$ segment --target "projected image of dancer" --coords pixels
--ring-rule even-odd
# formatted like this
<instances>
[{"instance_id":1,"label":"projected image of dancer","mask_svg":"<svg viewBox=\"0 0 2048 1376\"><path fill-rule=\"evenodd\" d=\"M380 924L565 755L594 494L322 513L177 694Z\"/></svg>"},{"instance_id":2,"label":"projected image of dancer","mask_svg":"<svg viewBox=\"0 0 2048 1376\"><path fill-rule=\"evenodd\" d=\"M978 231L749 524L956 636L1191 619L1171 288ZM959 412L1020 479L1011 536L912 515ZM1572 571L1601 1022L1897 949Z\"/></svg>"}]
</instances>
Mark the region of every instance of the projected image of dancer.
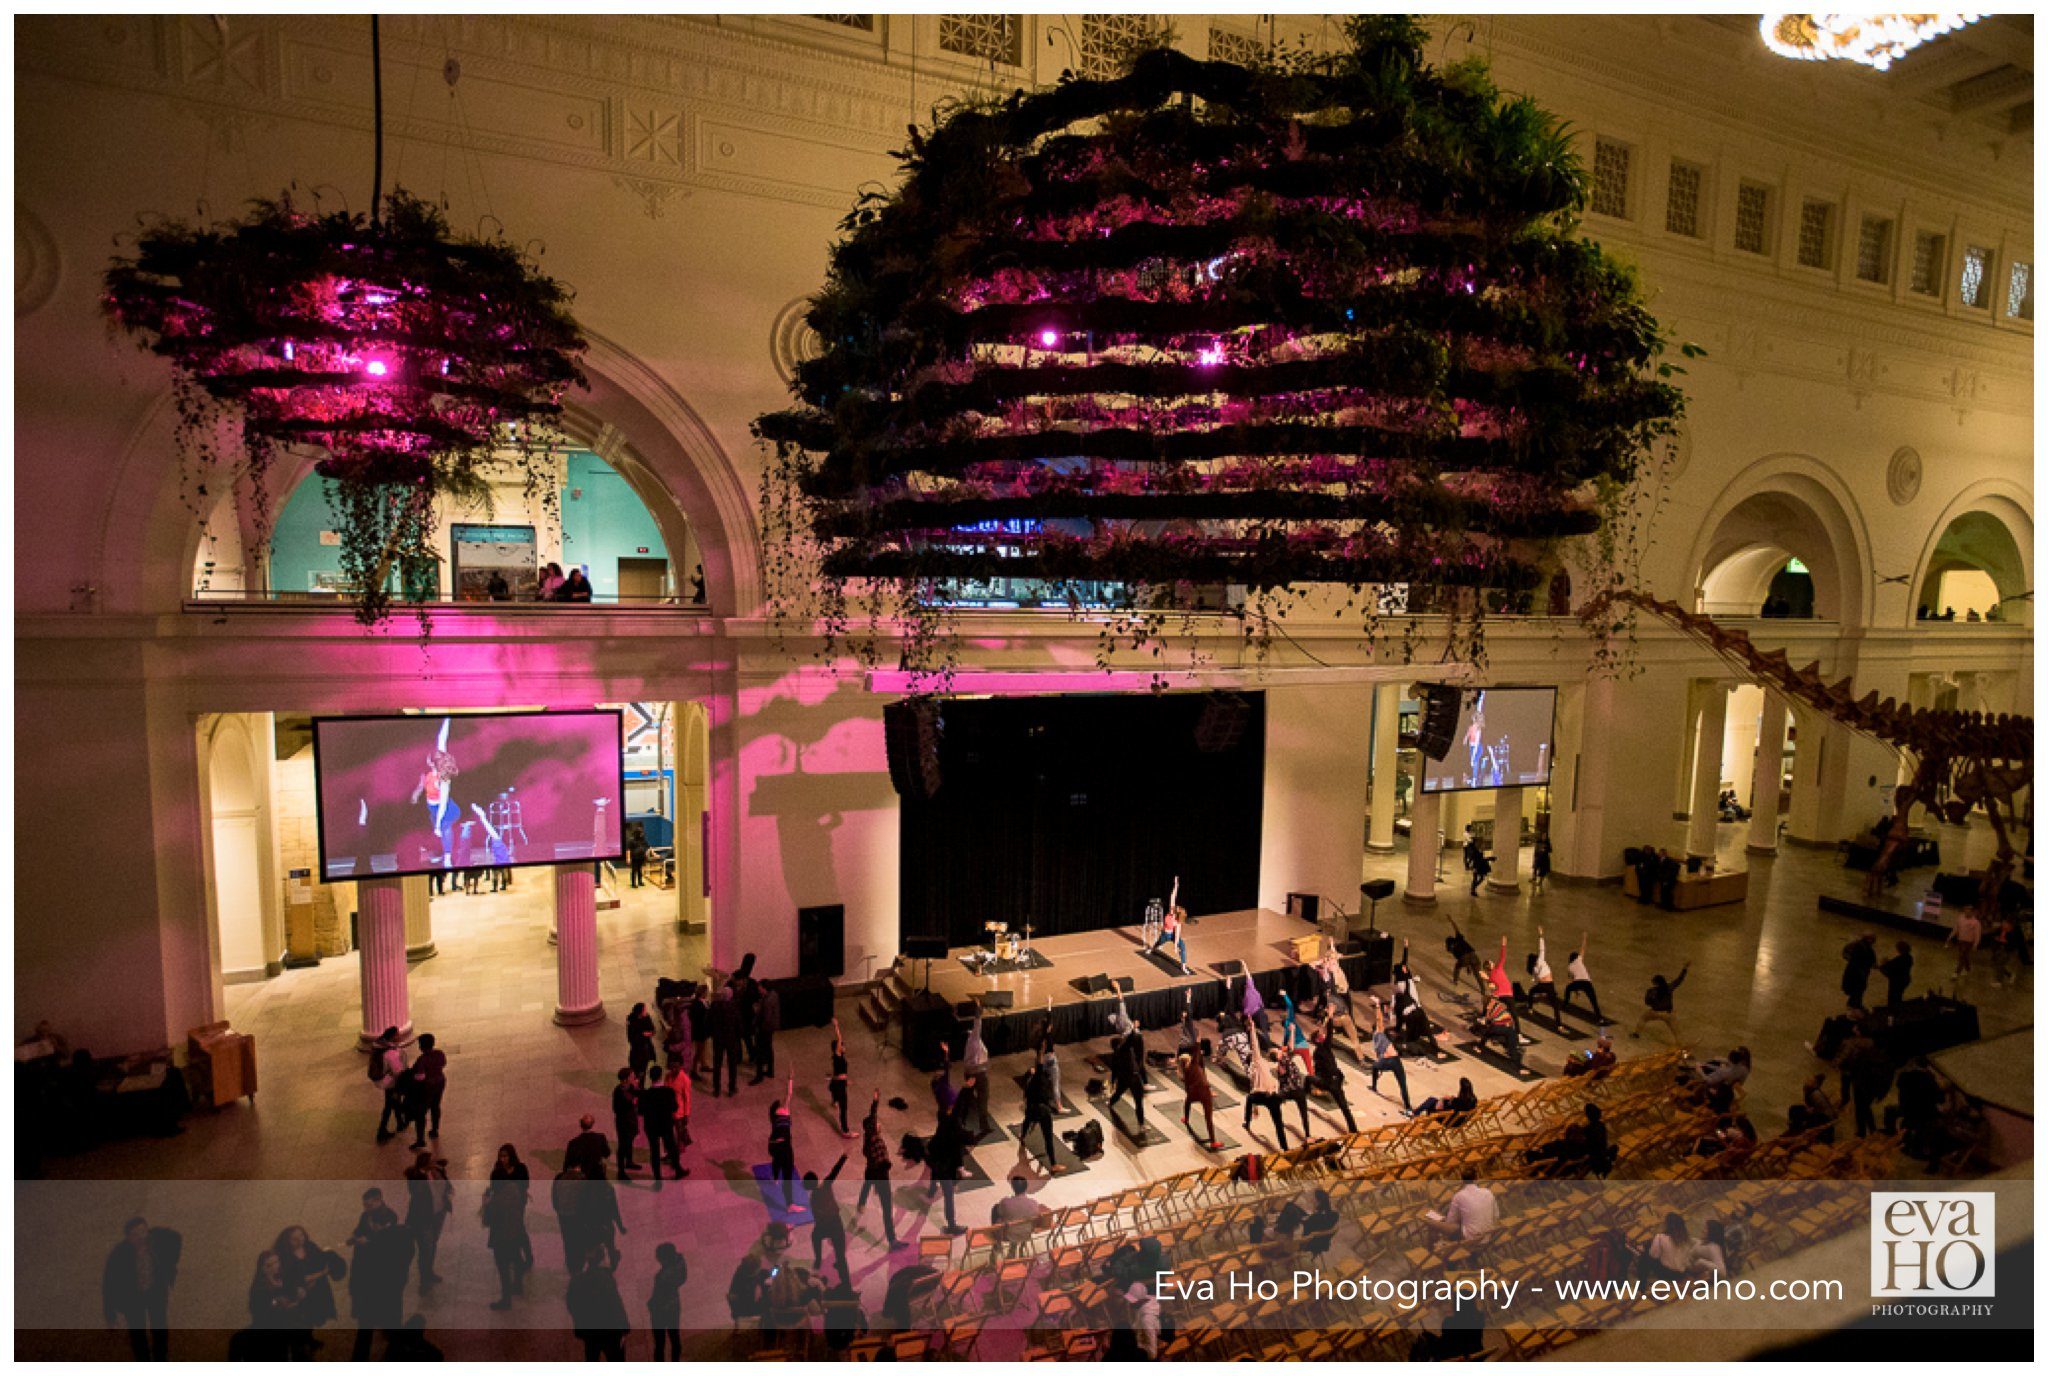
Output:
<instances>
[{"instance_id":1,"label":"projected image of dancer","mask_svg":"<svg viewBox=\"0 0 2048 1376\"><path fill-rule=\"evenodd\" d=\"M1465 736L1469 760L1468 785L1476 787L1480 785L1482 761L1486 752L1483 739L1485 712L1485 692L1477 694L1474 706L1472 719Z\"/></svg>"},{"instance_id":2,"label":"projected image of dancer","mask_svg":"<svg viewBox=\"0 0 2048 1376\"><path fill-rule=\"evenodd\" d=\"M453 823L459 813L452 797L452 783L460 770L447 747L452 720L444 718L441 724L436 747L426 755L426 767L408 801L416 804L424 796L429 814L430 825L441 846L443 869L454 868Z\"/></svg>"}]
</instances>

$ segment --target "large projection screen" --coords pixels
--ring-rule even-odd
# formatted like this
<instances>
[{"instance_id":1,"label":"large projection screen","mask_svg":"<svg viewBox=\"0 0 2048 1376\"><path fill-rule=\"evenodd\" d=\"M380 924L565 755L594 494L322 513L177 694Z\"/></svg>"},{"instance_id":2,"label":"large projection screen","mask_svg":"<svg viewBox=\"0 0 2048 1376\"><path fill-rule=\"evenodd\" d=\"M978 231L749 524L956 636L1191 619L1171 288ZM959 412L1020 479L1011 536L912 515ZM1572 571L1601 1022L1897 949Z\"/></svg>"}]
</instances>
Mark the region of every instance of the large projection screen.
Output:
<instances>
[{"instance_id":1,"label":"large projection screen","mask_svg":"<svg viewBox=\"0 0 2048 1376\"><path fill-rule=\"evenodd\" d=\"M1442 793L1547 784L1549 780L1554 744L1555 687L1510 688L1498 687L1464 691L1450 750L1442 761L1422 757L1424 793Z\"/></svg>"},{"instance_id":2,"label":"large projection screen","mask_svg":"<svg viewBox=\"0 0 2048 1376\"><path fill-rule=\"evenodd\" d=\"M536 712L317 718L313 721L318 825L323 879L331 881L478 868L548 865L616 859L623 854L621 749L623 721L616 709Z\"/></svg>"}]
</instances>

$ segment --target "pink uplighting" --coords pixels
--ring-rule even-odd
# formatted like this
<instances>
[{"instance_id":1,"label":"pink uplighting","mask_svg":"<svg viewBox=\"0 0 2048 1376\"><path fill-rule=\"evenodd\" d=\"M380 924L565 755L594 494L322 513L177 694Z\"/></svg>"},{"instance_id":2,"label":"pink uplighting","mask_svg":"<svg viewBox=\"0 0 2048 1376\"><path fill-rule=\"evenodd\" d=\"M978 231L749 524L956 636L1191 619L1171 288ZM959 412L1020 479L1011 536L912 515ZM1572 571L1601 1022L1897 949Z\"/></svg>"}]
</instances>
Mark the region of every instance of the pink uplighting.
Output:
<instances>
[{"instance_id":1,"label":"pink uplighting","mask_svg":"<svg viewBox=\"0 0 2048 1376\"><path fill-rule=\"evenodd\" d=\"M372 359L367 363L365 371L371 376L382 377L387 375L389 370L387 363L380 359Z\"/></svg>"},{"instance_id":2,"label":"pink uplighting","mask_svg":"<svg viewBox=\"0 0 2048 1376\"><path fill-rule=\"evenodd\" d=\"M1197 353L1197 362L1202 366L1208 367L1220 365L1225 361L1225 351L1221 341L1217 340Z\"/></svg>"},{"instance_id":3,"label":"pink uplighting","mask_svg":"<svg viewBox=\"0 0 2048 1376\"><path fill-rule=\"evenodd\" d=\"M1057 330L1050 328L1041 329L1038 337L1041 346L1048 349L1055 347L1059 343L1060 337Z\"/></svg>"}]
</instances>

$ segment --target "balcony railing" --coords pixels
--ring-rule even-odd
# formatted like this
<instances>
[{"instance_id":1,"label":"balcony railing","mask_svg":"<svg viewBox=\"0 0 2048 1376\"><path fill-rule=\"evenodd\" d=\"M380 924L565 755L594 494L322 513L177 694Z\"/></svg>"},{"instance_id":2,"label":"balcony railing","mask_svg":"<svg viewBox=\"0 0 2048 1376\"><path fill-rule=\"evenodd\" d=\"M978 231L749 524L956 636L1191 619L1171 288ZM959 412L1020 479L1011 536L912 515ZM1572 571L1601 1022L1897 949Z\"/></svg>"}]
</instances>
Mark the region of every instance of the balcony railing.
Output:
<instances>
[{"instance_id":1,"label":"balcony railing","mask_svg":"<svg viewBox=\"0 0 2048 1376\"><path fill-rule=\"evenodd\" d=\"M673 596L608 593L593 593L590 601L569 602L532 600L438 599L418 605L434 613L479 614L495 616L536 614L567 615L594 610L700 616L711 614L708 605ZM184 602L186 612L219 613L229 611L351 612L353 605L343 594L287 590L201 590L191 593ZM394 612L408 613L415 604L394 602Z\"/></svg>"}]
</instances>

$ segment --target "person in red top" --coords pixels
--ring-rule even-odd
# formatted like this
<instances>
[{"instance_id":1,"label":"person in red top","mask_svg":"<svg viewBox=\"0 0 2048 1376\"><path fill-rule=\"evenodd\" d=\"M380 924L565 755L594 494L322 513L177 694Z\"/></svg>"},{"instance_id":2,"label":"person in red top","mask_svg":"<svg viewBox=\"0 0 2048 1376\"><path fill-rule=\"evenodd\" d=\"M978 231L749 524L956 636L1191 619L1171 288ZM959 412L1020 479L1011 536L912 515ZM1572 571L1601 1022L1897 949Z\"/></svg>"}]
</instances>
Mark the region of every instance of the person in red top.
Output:
<instances>
[{"instance_id":1,"label":"person in red top","mask_svg":"<svg viewBox=\"0 0 2048 1376\"><path fill-rule=\"evenodd\" d=\"M1514 993L1513 985L1506 968L1508 956L1508 939L1504 934L1501 939L1498 960L1490 965L1487 972L1493 993L1502 1000L1512 1000Z\"/></svg>"}]
</instances>

